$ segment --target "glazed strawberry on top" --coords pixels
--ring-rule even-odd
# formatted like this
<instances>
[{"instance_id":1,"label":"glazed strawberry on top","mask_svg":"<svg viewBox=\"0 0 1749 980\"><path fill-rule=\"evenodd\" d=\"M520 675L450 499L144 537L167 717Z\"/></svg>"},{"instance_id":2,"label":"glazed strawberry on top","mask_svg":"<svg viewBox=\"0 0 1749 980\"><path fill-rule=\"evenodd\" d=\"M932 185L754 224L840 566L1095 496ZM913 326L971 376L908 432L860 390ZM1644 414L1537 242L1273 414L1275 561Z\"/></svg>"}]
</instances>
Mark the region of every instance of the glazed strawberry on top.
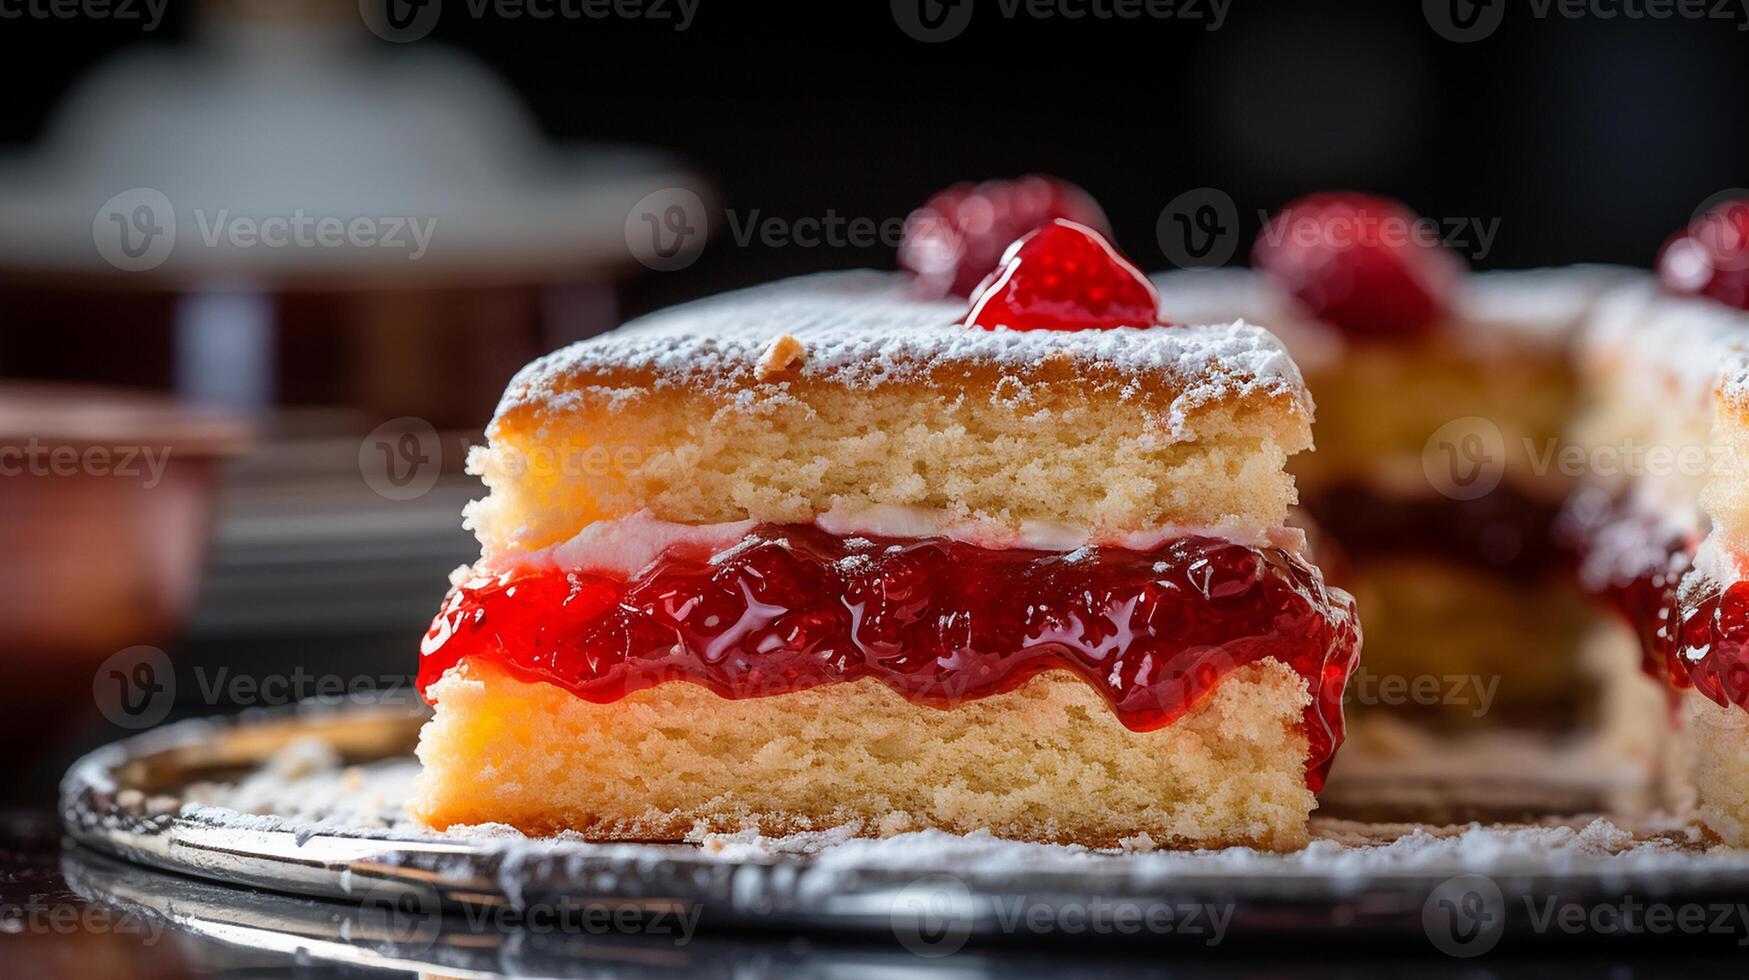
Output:
<instances>
[{"instance_id":1,"label":"glazed strawberry on top","mask_svg":"<svg viewBox=\"0 0 1749 980\"><path fill-rule=\"evenodd\" d=\"M1403 205L1387 199L1355 193L1319 193L1290 202L1269 221L1253 247L1252 265L1278 281L1309 313L1355 337L1370 338L1419 333L1445 314L1462 268L1454 256L1419 233L1419 218Z\"/></svg>"},{"instance_id":2,"label":"glazed strawberry on top","mask_svg":"<svg viewBox=\"0 0 1749 980\"><path fill-rule=\"evenodd\" d=\"M1663 284L1673 292L1706 296L1738 309L1749 310L1749 199L1728 200L1714 207L1668 241L1659 254L1658 269Z\"/></svg>"},{"instance_id":3,"label":"glazed strawberry on top","mask_svg":"<svg viewBox=\"0 0 1749 980\"><path fill-rule=\"evenodd\" d=\"M965 321L968 326L1025 330L1078 330L1126 326L1143 327L1159 324L1159 295L1150 281L1095 230L1066 219L1055 219L1010 245L1000 267L979 287Z\"/></svg>"},{"instance_id":4,"label":"glazed strawberry on top","mask_svg":"<svg viewBox=\"0 0 1749 980\"><path fill-rule=\"evenodd\" d=\"M915 274L917 293L928 298L967 297L995 269L1011 243L1054 218L1066 218L1109 235L1109 225L1099 205L1084 190L1060 179L1034 175L1016 179L957 184L936 194L908 218L899 253L900 267Z\"/></svg>"}]
</instances>

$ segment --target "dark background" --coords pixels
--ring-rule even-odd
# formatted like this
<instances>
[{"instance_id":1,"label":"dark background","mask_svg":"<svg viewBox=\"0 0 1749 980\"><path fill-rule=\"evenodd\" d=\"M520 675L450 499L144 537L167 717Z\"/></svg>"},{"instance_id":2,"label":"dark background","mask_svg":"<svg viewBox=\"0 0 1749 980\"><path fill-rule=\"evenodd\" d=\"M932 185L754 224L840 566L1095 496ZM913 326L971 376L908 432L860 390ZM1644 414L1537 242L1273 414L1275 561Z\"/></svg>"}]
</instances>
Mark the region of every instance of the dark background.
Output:
<instances>
[{"instance_id":1,"label":"dark background","mask_svg":"<svg viewBox=\"0 0 1749 980\"><path fill-rule=\"evenodd\" d=\"M1233 0L1219 31L1203 20L1010 20L981 0L965 33L948 43L923 44L900 32L888 3L763 3L702 0L689 31L650 21L474 18L447 11L430 38L473 52L508 79L552 138L623 141L672 150L717 182L725 208L781 217L903 215L948 182L1037 171L1058 174L1088 187L1108 210L1121 243L1147 269L1167 265L1153 232L1161 207L1183 189L1214 185L1236 200L1249 240L1259 212L1315 188L1348 187L1394 194L1427 216L1500 219L1498 243L1476 266L1517 267L1588 260L1648 265L1661 241L1711 194L1749 181L1749 13L1732 7L1730 20L1538 16L1531 3L1508 4L1499 30L1480 42L1456 44L1434 32L1419 2L1324 3ZM180 44L191 30L194 4L173 2L162 27L145 36L132 24L83 20L0 21L0 143L36 138L55 102L90 65L128 44ZM732 247L721 235L685 273L646 277L627 298L630 311L798 271L894 264L890 248Z\"/></svg>"},{"instance_id":2,"label":"dark background","mask_svg":"<svg viewBox=\"0 0 1749 980\"><path fill-rule=\"evenodd\" d=\"M1490 0L1502 26L1482 41L1455 44L1438 33L1420 1L1232 0L1219 30L1209 30L1209 0L1195 2L1196 20L1003 19L996 0L976 0L966 32L947 43L921 43L901 31L889 2L699 0L696 22L679 34L666 21L466 17L466 0L450 0L431 39L400 47L357 30L388 59L440 42L473 54L507 80L554 142L624 142L672 152L714 183L723 208L741 217L898 219L951 182L1043 171L1079 182L1105 206L1121 245L1147 270L1168 265L1154 229L1166 203L1191 188L1216 187L1235 200L1246 242L1266 212L1307 191L1345 187L1393 195L1433 218L1499 224L1492 251L1468 256L1480 268L1506 268L1594 261L1649 266L1661 242L1711 196L1749 180L1749 0L1702 19L1607 17L1623 0L1597 0L1587 16L1539 15L1525 0ZM416 414L332 400L349 418L314 434L269 418L253 456L238 462L226 486L217 522L253 535L217 534L202 600L171 648L181 682L174 715L231 713L243 705L201 695L191 669L273 677L296 668L330 676L404 676L449 570L478 552L455 515L478 485L459 474L458 428L438 491L418 501L386 501L367 488L359 437L389 416ZM203 3L171 0L165 23L148 34L137 22L5 15L37 0L0 0L0 156L39 141L55 107L89 69L130 46L187 44ZM39 355L71 352L78 371L42 370L62 380L96 380L85 354L114 336L122 365L163 385L169 348L139 342L150 329L165 337L173 297L151 293L97 301L85 291L26 281L0 293L1 377L34 376ZM87 722L69 744L22 738L0 795L28 798L24 810L0 808L0 903L51 893L56 906L77 909L83 900L60 893L52 786L73 752L134 733L95 717L88 679L109 650L79 651L66 708ZM614 287L626 313L803 271L895 264L891 247L738 246L721 227L696 263L673 273L646 272ZM35 936L37 972L85 976L144 976L155 961L115 937ZM481 407L457 396L456 425L479 426L509 370L458 358ZM551 345L529 315L489 328L505 363L521 363L519 343ZM0 708L45 696L35 680L0 695ZM1591 961L1568 968L1600 976L1650 975ZM201 972L165 946L162 976ZM31 559L0 545L0 555L28 571ZM356 527L357 540L313 532ZM409 373L399 356L384 371ZM1329 975L1350 975L1332 958Z\"/></svg>"}]
</instances>

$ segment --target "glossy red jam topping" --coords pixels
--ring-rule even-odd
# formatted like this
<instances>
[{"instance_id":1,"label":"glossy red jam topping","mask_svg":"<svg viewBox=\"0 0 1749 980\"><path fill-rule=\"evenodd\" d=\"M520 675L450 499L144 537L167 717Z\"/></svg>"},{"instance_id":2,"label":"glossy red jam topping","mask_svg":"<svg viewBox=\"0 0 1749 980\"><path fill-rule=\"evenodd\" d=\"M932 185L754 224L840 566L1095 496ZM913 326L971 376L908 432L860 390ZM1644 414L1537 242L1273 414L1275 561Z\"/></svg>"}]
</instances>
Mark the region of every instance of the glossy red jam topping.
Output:
<instances>
[{"instance_id":1,"label":"glossy red jam topping","mask_svg":"<svg viewBox=\"0 0 1749 980\"><path fill-rule=\"evenodd\" d=\"M1054 218L1065 218L1109 235L1110 231L1105 215L1093 198L1080 188L1054 177L1028 176L1017 179L957 184L935 195L908 218L898 257L901 267L915 274L917 291L926 298L970 297L977 286L995 270L1010 244Z\"/></svg>"},{"instance_id":2,"label":"glossy red jam topping","mask_svg":"<svg viewBox=\"0 0 1749 980\"><path fill-rule=\"evenodd\" d=\"M1414 335L1445 315L1462 266L1439 243L1429 240L1430 231L1412 211L1391 200L1354 193L1324 193L1307 196L1288 204L1268 222L1253 247L1252 264L1281 284L1308 312L1354 336L1368 338Z\"/></svg>"},{"instance_id":3,"label":"glossy red jam topping","mask_svg":"<svg viewBox=\"0 0 1749 980\"><path fill-rule=\"evenodd\" d=\"M1725 586L1698 574L1691 574L1678 590L1666 656L1671 674L1719 705L1749 708L1749 582L1741 581Z\"/></svg>"},{"instance_id":4,"label":"glossy red jam topping","mask_svg":"<svg viewBox=\"0 0 1749 980\"><path fill-rule=\"evenodd\" d=\"M1706 296L1739 309L1749 310L1749 200L1730 200L1717 205L1666 242L1659 256L1658 271L1665 286L1674 292Z\"/></svg>"},{"instance_id":5,"label":"glossy red jam topping","mask_svg":"<svg viewBox=\"0 0 1749 980\"><path fill-rule=\"evenodd\" d=\"M1175 539L1150 552L1094 547L1070 553L986 549L938 538L894 540L838 537L807 526L764 526L736 547L714 556L674 549L628 580L551 569L470 582L452 590L422 643L421 692L463 658L487 658L523 679L553 683L602 704L667 681L690 681L730 699L778 695L829 683L875 678L914 702L943 707L1008 691L1047 669L1070 670L1099 692L1125 727L1143 732L1171 724L1234 669L1272 656L1297 671L1317 694L1303 716L1310 747L1307 782L1317 790L1343 734L1341 698L1360 643L1351 598L1325 586L1317 568L1280 549L1256 549L1202 536Z\"/></svg>"},{"instance_id":6,"label":"glossy red jam topping","mask_svg":"<svg viewBox=\"0 0 1749 980\"><path fill-rule=\"evenodd\" d=\"M1151 326L1159 322L1159 296L1150 281L1094 229L1058 218L1033 231L1012 245L996 272L980 287L965 321L968 325L987 328L1005 327L1023 330L1071 330L1129 326Z\"/></svg>"}]
</instances>

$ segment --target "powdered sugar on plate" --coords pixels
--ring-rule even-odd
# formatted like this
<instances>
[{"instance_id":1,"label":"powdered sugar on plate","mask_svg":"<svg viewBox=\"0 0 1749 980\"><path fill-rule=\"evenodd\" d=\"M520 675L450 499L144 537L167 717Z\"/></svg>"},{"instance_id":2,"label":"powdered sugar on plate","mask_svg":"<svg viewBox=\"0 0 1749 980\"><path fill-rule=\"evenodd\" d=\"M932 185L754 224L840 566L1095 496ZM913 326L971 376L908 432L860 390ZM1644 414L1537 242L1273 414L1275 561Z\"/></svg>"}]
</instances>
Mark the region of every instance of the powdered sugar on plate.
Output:
<instances>
[{"instance_id":1,"label":"powdered sugar on plate","mask_svg":"<svg viewBox=\"0 0 1749 980\"><path fill-rule=\"evenodd\" d=\"M1231 876L1328 880L1340 890L1359 889L1381 878L1440 876L1467 873L1532 876L1640 874L1696 870L1749 872L1749 853L1706 845L1694 828L1682 822L1631 827L1599 816L1541 825L1459 826L1385 825L1314 819L1314 841L1301 851L1280 854L1237 848L1212 851L1160 850L1145 834L1110 850L1001 840L987 832L959 835L930 830L863 836L861 827L849 826L771 838L750 830L734 834L702 834L685 850L690 860L728 865L802 863L817 883L863 873L919 874L940 871L977 878L1019 873L1080 875L1142 888L1176 879ZM570 861L658 861L673 858L677 844L593 843L573 833L533 839L501 824L454 827L440 834L423 828L405 814L418 764L410 758L347 766L317 741L297 741L233 783L201 783L184 788L181 815L209 822L314 834L369 837L388 833L399 839L469 844L498 858L500 885L510 893L530 867L541 866L546 874Z\"/></svg>"}]
</instances>

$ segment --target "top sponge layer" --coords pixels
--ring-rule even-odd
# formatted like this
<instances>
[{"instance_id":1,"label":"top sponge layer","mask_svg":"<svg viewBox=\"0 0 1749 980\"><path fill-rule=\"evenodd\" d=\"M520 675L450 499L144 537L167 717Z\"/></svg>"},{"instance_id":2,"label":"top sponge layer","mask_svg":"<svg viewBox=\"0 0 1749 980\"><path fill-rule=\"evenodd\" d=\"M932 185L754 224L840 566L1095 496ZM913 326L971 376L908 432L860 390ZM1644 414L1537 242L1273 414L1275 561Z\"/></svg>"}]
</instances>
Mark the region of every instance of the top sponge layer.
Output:
<instances>
[{"instance_id":1,"label":"top sponge layer","mask_svg":"<svg viewBox=\"0 0 1749 980\"><path fill-rule=\"evenodd\" d=\"M922 508L1012 528L1036 521L1087 528L1091 540L1164 526L1280 526L1294 497L1284 459L1310 446L1311 405L1298 371L1275 337L1256 326L1140 327L1060 332L973 329L957 323L962 305L913 301L901 276L850 272L790 280L668 310L535 361L513 379L473 465L493 492L469 514L487 552L516 552L562 541L593 521L648 511L677 524L733 521L806 522L827 511L882 506Z\"/></svg>"}]
</instances>

